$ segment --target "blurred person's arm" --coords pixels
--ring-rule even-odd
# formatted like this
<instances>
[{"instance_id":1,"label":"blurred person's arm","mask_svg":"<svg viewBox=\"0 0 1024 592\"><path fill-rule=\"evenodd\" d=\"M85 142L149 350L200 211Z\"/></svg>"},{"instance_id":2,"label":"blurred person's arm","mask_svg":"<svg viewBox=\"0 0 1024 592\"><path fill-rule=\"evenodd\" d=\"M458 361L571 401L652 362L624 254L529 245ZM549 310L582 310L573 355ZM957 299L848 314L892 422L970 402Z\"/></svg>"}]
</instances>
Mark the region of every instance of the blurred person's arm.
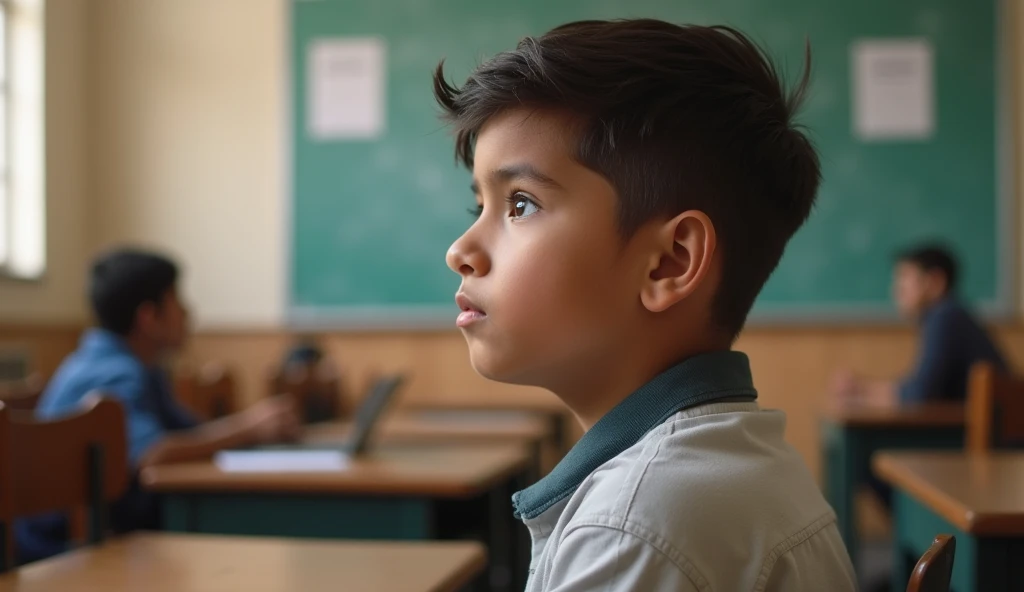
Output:
<instances>
[{"instance_id":1,"label":"blurred person's arm","mask_svg":"<svg viewBox=\"0 0 1024 592\"><path fill-rule=\"evenodd\" d=\"M833 380L832 392L840 401L875 407L891 407L900 405L899 388L896 382L889 380L867 379L848 371L837 373Z\"/></svg>"},{"instance_id":2,"label":"blurred person's arm","mask_svg":"<svg viewBox=\"0 0 1024 592\"><path fill-rule=\"evenodd\" d=\"M138 461L139 469L159 464L177 463L208 459L217 452L224 449L294 440L298 435L300 426L293 402L289 398L280 397L263 401L242 412L204 424L192 429L166 433L163 437L149 447Z\"/></svg>"}]
</instances>

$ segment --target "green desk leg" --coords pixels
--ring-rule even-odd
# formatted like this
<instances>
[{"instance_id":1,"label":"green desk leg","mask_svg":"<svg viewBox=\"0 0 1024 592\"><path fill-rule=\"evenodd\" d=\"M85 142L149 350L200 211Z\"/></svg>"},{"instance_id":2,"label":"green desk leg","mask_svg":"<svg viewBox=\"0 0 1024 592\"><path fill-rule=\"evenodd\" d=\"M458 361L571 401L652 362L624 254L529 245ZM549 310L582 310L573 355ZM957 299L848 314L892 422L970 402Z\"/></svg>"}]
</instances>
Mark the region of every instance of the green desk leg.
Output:
<instances>
[{"instance_id":1,"label":"green desk leg","mask_svg":"<svg viewBox=\"0 0 1024 592\"><path fill-rule=\"evenodd\" d=\"M892 449L940 449L961 448L963 444L963 429L958 427L922 428L892 428L848 427L826 423L823 427L822 439L824 445L826 480L826 497L837 514L837 525L856 570L860 542L855 511L855 493L866 483L871 471L870 463L872 455L879 450Z\"/></svg>"},{"instance_id":2,"label":"green desk leg","mask_svg":"<svg viewBox=\"0 0 1024 592\"><path fill-rule=\"evenodd\" d=\"M167 494L162 501L164 527L171 531L219 534L323 538L420 540L435 538L433 503L428 499L405 498L348 498L306 495L212 494Z\"/></svg>"},{"instance_id":3,"label":"green desk leg","mask_svg":"<svg viewBox=\"0 0 1024 592\"><path fill-rule=\"evenodd\" d=\"M854 508L855 493L859 482L857 466L863 462L864 453L860 448L862 443L856 436L855 430L831 424L824 424L822 438L825 455L824 466L826 477L825 496L837 514L837 525L847 549L854 567L857 567L857 555L859 548L859 541L856 531L856 518Z\"/></svg>"},{"instance_id":4,"label":"green desk leg","mask_svg":"<svg viewBox=\"0 0 1024 592\"><path fill-rule=\"evenodd\" d=\"M905 590L913 566L938 534L952 534L956 539L956 550L950 588L955 592L1018 592L1024 589L1024 537L977 538L960 530L905 493L896 490L893 502L894 553L891 590Z\"/></svg>"}]
</instances>

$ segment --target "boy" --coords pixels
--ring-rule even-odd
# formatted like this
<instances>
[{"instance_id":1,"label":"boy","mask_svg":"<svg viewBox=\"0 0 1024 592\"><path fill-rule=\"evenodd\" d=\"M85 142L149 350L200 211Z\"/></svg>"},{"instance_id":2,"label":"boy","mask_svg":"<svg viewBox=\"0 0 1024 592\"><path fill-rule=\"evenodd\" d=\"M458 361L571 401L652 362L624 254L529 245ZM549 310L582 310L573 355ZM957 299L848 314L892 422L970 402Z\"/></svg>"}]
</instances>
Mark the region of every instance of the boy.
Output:
<instances>
[{"instance_id":1,"label":"boy","mask_svg":"<svg viewBox=\"0 0 1024 592\"><path fill-rule=\"evenodd\" d=\"M516 512L530 529L533 545L528 591L635 590L854 590L854 574L830 509L797 453L783 441L784 414L758 408L746 355L729 350L761 288L780 259L787 241L809 215L820 179L818 157L806 137L794 128L793 115L805 91L808 73L794 92L784 96L776 71L762 52L740 32L724 27L677 26L654 20L576 22L523 42L478 67L460 89L446 82L440 65L434 79L435 94L456 134L456 154L473 172L478 219L447 252L447 264L462 277L457 324L466 336L474 369L491 380L548 387L570 407L587 432L550 475L512 497Z\"/></svg>"},{"instance_id":2,"label":"boy","mask_svg":"<svg viewBox=\"0 0 1024 592\"><path fill-rule=\"evenodd\" d=\"M173 262L157 254L122 249L99 258L92 268L89 291L91 304L100 327L86 332L77 351L67 358L53 376L39 404L35 415L46 420L74 412L82 399L93 390L115 397L123 405L127 423L127 445L133 478L127 494L111 508L111 527L116 531L158 527L157 507L152 496L141 490L134 476L140 468L153 464L206 459L220 449L290 439L298 432L298 421L290 403L282 399L265 400L238 414L202 425L177 403L160 363L183 347L187 333L187 312L176 293L178 271ZM68 529L64 515L46 515L19 521L16 525L18 558L22 562L40 559L64 550Z\"/></svg>"},{"instance_id":3,"label":"boy","mask_svg":"<svg viewBox=\"0 0 1024 592\"><path fill-rule=\"evenodd\" d=\"M897 308L902 315L920 323L920 347L915 369L903 381L866 381L846 372L838 374L833 388L840 397L851 398L870 405L887 406L944 400L963 401L966 397L969 372L974 362L991 361L999 370L1007 371L1005 359L985 330L956 297L958 271L955 259L949 251L938 245L923 244L900 253L897 258L893 278L893 295Z\"/></svg>"}]
</instances>

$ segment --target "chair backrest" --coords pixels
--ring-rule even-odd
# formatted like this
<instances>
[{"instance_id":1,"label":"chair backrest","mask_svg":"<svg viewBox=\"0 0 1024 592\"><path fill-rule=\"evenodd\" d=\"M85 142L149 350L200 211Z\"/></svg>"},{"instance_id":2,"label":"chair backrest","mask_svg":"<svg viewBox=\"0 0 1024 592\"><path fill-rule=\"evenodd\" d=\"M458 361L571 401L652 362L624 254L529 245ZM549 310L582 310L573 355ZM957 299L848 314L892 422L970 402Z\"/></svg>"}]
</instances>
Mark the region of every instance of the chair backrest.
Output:
<instances>
[{"instance_id":1,"label":"chair backrest","mask_svg":"<svg viewBox=\"0 0 1024 592\"><path fill-rule=\"evenodd\" d=\"M45 388L45 382L40 374L32 374L22 380L6 382L0 382L0 402L10 409L29 411L34 410Z\"/></svg>"},{"instance_id":2,"label":"chair backrest","mask_svg":"<svg viewBox=\"0 0 1024 592\"><path fill-rule=\"evenodd\" d=\"M127 487L129 476L124 413L120 403L99 394L89 394L77 413L50 421L36 421L29 413L14 411L0 405L0 531L0 543L6 543L0 554L0 570L12 564L13 548L10 525L15 518L54 511L73 511L89 510L89 541L101 541L107 529L107 503L119 499Z\"/></svg>"},{"instance_id":3,"label":"chair backrest","mask_svg":"<svg viewBox=\"0 0 1024 592\"><path fill-rule=\"evenodd\" d=\"M228 366L217 362L210 362L197 369L187 368L177 373L175 379L175 386L179 400L201 420L208 421L229 415L237 411L237 390L234 374Z\"/></svg>"},{"instance_id":4,"label":"chair backrest","mask_svg":"<svg viewBox=\"0 0 1024 592\"><path fill-rule=\"evenodd\" d=\"M322 361L314 364L300 363L289 364L278 370L272 371L268 380L269 392L270 396L285 395L293 397L302 414L304 421L308 423L346 418L350 415L349 401L345 395L345 389L337 369L329 362Z\"/></svg>"},{"instance_id":5,"label":"chair backrest","mask_svg":"<svg viewBox=\"0 0 1024 592\"><path fill-rule=\"evenodd\" d=\"M981 362L972 366L970 371L966 412L966 448L969 452L978 453L986 452L995 447L1005 447L1024 443L1024 379L1000 372L992 363Z\"/></svg>"},{"instance_id":6,"label":"chair backrest","mask_svg":"<svg viewBox=\"0 0 1024 592\"><path fill-rule=\"evenodd\" d=\"M956 547L955 536L940 534L934 540L932 544L916 564L907 587L907 592L949 592Z\"/></svg>"}]
</instances>

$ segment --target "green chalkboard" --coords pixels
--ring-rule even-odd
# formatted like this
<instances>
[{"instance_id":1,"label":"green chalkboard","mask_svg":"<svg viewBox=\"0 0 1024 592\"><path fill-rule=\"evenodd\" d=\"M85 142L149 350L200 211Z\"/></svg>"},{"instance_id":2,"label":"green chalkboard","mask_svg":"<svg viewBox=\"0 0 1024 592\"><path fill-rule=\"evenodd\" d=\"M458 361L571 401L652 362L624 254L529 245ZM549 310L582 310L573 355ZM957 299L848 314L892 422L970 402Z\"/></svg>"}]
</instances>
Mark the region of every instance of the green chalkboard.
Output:
<instances>
[{"instance_id":1,"label":"green chalkboard","mask_svg":"<svg viewBox=\"0 0 1024 592\"><path fill-rule=\"evenodd\" d=\"M458 278L443 263L447 247L470 223L469 173L456 167L450 138L439 122L430 87L431 72L442 57L453 80L462 81L474 65L530 34L539 34L560 23L586 18L654 17L672 21L737 26L767 46L793 76L799 71L805 37L811 40L815 61L813 89L802 119L822 153L824 181L812 220L795 237L755 308L755 318L779 317L797 319L870 318L888 311L889 271L893 251L915 239L944 237L957 249L966 270L964 292L969 299L994 310L1008 303L1007 214L998 176L1000 114L998 0L718 0L525 0L513 3L470 0L403 0L355 2L348 0L293 0L290 7L291 176L290 309L294 320L373 326L408 326L450 323ZM852 132L851 45L862 38L924 38L934 46L935 132L928 140L865 143ZM368 140L323 141L307 134L307 52L312 42L339 37L377 37L386 45L386 122L383 134Z\"/></svg>"}]
</instances>

